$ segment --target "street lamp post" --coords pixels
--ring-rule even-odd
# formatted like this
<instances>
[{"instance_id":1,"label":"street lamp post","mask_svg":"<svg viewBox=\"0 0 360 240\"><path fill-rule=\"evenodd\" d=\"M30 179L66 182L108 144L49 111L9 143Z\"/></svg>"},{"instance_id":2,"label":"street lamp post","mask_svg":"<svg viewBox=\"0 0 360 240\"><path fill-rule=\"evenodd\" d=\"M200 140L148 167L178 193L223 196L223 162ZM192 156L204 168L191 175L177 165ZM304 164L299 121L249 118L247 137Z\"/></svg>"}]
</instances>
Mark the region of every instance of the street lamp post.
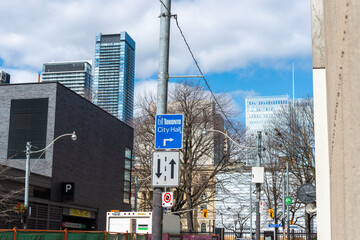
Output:
<instances>
[{"instance_id":1,"label":"street lamp post","mask_svg":"<svg viewBox=\"0 0 360 240\"><path fill-rule=\"evenodd\" d=\"M214 129L206 129L204 128L202 132L203 135L206 135L208 131L210 132L214 132L219 133L225 136L230 140L236 145L241 148L250 149L255 149L255 147L251 147L242 145L238 143L225 133L221 131Z\"/></svg>"},{"instance_id":2,"label":"street lamp post","mask_svg":"<svg viewBox=\"0 0 360 240\"><path fill-rule=\"evenodd\" d=\"M25 211L26 215L24 215L23 225L23 229L27 229L27 223L29 216L30 218L29 203L29 186L30 166L30 157L31 153L37 153L44 152L51 146L59 139L66 136L71 136L71 138L74 142L77 138L75 131L73 133L69 133L61 135L56 138L49 144L44 148L40 150L35 151L31 151L31 147L32 147L30 142L27 142L26 147L26 160L25 179L25 186L24 199L24 203Z\"/></svg>"}]
</instances>

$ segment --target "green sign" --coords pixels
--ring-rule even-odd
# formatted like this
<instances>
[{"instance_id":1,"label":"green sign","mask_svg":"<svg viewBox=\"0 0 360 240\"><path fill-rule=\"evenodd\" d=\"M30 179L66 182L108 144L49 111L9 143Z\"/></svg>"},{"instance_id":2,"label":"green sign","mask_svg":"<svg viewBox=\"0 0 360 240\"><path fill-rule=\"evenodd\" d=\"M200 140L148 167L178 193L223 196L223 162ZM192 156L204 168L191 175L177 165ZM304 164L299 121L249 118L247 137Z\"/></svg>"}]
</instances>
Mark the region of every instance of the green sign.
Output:
<instances>
[{"instance_id":1,"label":"green sign","mask_svg":"<svg viewBox=\"0 0 360 240\"><path fill-rule=\"evenodd\" d=\"M292 202L292 201L291 197L285 197L285 203L286 205L290 205Z\"/></svg>"}]
</instances>

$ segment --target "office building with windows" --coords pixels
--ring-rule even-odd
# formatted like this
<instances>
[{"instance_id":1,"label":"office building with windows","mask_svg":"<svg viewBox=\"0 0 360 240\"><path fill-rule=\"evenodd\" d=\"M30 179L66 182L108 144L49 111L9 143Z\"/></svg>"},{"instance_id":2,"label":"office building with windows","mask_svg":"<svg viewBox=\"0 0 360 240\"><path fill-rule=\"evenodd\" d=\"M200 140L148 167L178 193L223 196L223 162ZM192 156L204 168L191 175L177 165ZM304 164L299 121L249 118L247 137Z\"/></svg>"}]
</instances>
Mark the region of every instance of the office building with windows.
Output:
<instances>
[{"instance_id":1,"label":"office building with windows","mask_svg":"<svg viewBox=\"0 0 360 240\"><path fill-rule=\"evenodd\" d=\"M59 82L73 91L91 101L91 92L92 70L91 61L72 61L70 62L57 62L47 63L43 64L43 68L42 79L43 82L55 81Z\"/></svg>"},{"instance_id":2,"label":"office building with windows","mask_svg":"<svg viewBox=\"0 0 360 240\"><path fill-rule=\"evenodd\" d=\"M274 116L275 112L288 105L290 100L288 95L283 95L279 96L264 96L245 98L246 115L246 119L247 137L252 135L256 135L256 131L262 131L266 129L266 125L271 121Z\"/></svg>"},{"instance_id":3,"label":"office building with windows","mask_svg":"<svg viewBox=\"0 0 360 240\"><path fill-rule=\"evenodd\" d=\"M133 116L134 94L135 53L135 41L125 32L114 34L106 34L98 33L96 36L95 52L94 75L94 79L92 87L92 95L93 103L97 105L116 117L128 124L131 124Z\"/></svg>"}]
</instances>

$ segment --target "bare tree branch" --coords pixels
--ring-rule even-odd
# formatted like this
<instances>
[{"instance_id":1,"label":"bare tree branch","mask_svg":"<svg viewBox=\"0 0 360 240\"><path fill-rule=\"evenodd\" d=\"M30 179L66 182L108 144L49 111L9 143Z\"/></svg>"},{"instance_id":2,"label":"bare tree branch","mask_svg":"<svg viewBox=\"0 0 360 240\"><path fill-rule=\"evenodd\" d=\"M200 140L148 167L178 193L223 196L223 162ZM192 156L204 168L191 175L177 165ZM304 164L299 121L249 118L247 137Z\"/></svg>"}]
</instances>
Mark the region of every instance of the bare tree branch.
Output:
<instances>
[{"instance_id":1,"label":"bare tree branch","mask_svg":"<svg viewBox=\"0 0 360 240\"><path fill-rule=\"evenodd\" d=\"M245 156L241 151L228 144L223 135L218 133L212 132L206 135L201 134L203 129L215 129L221 131L225 131L224 124L224 119L216 110L215 103L211 101L208 93L200 86L191 82L184 82L179 84L168 94L171 101L168 105L168 113L180 113L184 115L183 139L183 147L180 151L181 170L180 177L180 186L170 190L174 192L174 200L175 204L172 209L173 212L180 212L179 214L187 219L187 231L194 231L194 211L182 211L184 210L197 209L201 206L215 200L216 192L216 174L228 171L236 162L233 157L233 153L237 156ZM141 115L135 119L134 124L136 131L136 166L133 172L140 178L145 178L151 174L152 151L154 151L155 121L156 115L154 97L148 96L139 101L137 106L141 111ZM145 193L141 205L145 209L151 208L152 201L151 197L152 189L149 182L143 185L139 191ZM229 97L218 95L218 101L225 105L229 103ZM238 127L237 132L244 132L241 124L234 122L234 125ZM234 129L228 135L234 134ZM227 151L223 150L227 147Z\"/></svg>"}]
</instances>

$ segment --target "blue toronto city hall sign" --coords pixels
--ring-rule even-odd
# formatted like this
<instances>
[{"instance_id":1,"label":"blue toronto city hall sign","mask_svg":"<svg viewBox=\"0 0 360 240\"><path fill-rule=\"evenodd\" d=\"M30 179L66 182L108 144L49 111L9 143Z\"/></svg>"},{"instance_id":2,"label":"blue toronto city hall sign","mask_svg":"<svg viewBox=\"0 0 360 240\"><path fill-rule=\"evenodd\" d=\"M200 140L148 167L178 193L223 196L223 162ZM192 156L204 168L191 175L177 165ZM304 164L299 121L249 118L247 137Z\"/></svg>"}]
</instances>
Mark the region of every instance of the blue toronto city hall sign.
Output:
<instances>
[{"instance_id":1,"label":"blue toronto city hall sign","mask_svg":"<svg viewBox=\"0 0 360 240\"><path fill-rule=\"evenodd\" d=\"M156 126L155 139L155 149L182 149L183 129L183 114L165 114L163 115L156 115L156 121L155 128Z\"/></svg>"}]
</instances>

